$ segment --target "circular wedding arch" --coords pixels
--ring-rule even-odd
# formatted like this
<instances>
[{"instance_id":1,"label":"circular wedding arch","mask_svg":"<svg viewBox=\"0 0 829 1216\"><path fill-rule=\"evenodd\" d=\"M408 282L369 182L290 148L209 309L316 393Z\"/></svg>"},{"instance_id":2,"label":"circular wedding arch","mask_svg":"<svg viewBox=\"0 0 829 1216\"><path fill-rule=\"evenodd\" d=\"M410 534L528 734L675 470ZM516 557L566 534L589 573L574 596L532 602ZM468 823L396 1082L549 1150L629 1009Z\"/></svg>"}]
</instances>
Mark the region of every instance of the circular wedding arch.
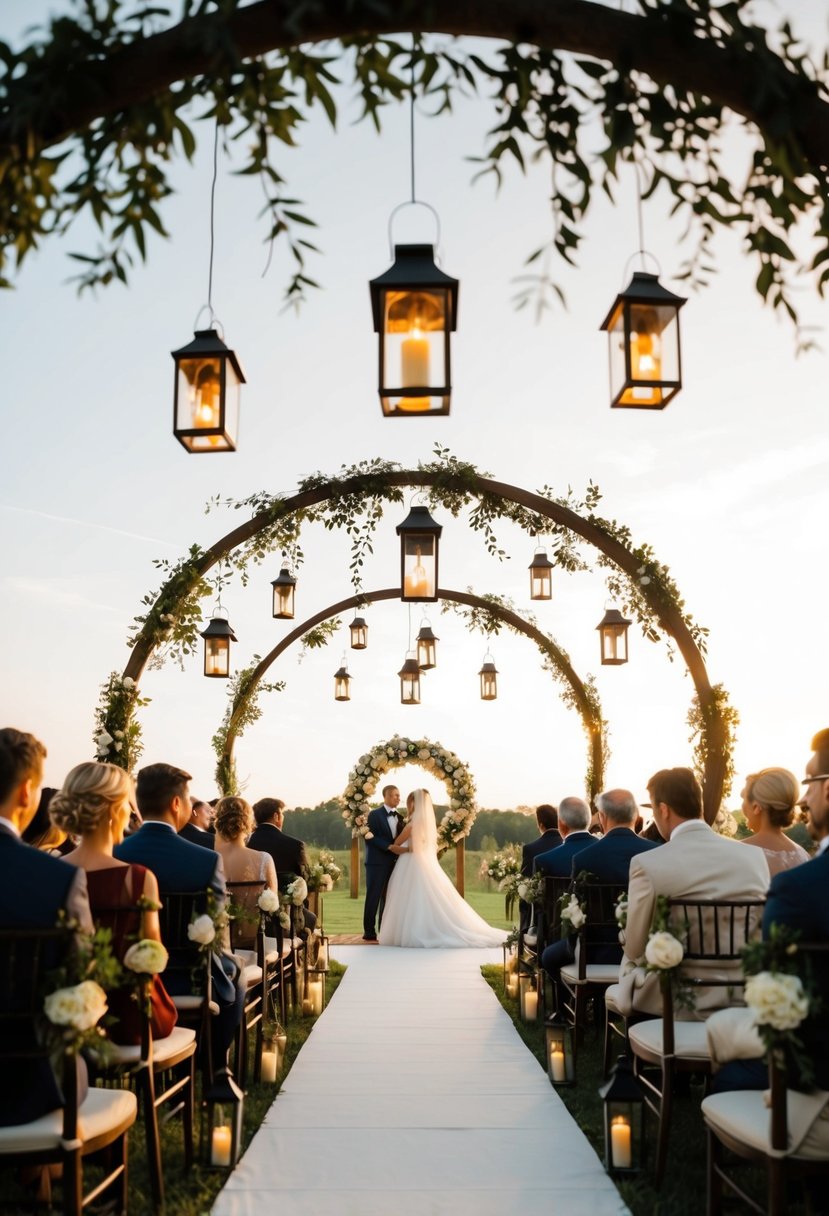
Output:
<instances>
[{"instance_id":1,"label":"circular wedding arch","mask_svg":"<svg viewBox=\"0 0 829 1216\"><path fill-rule=\"evenodd\" d=\"M192 597L201 593L206 574L238 549L253 545L252 560L260 559L278 546L273 536L284 521L291 524L296 537L303 517L321 519L320 504L331 504L330 526L341 526L349 508L373 498L376 516L381 516L380 500L401 503L403 487L430 489L432 500L446 504L455 516L461 507L476 498L477 522L470 526L482 529L494 515L507 515L534 535L544 531L544 521L551 521L546 530L559 534L573 533L599 551L601 564L614 567L628 578L648 612L651 630L657 626L672 639L684 661L695 688L699 720L704 736L701 752L705 819L712 823L719 809L730 764L730 722L718 691L711 684L701 650L677 593L660 577L642 574L642 554L627 544L628 532L590 513L586 519L563 502L482 475L473 467L450 457L444 464L411 470L374 463L334 478L313 475L298 493L283 499L260 495L253 498L254 515L205 550L195 547L188 558L175 568L142 619L122 678L136 684L150 659L169 634L168 619L187 609L191 617L196 613ZM126 710L127 726L134 716L138 695L131 698Z\"/></svg>"}]
</instances>

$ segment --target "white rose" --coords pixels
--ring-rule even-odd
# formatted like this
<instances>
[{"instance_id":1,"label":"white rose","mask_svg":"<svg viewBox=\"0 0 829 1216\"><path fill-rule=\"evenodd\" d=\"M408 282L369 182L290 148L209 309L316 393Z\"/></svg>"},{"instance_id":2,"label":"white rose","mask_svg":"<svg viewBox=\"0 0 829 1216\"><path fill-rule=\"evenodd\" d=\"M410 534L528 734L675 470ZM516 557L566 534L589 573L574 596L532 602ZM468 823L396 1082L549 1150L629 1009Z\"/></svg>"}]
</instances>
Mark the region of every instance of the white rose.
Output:
<instances>
[{"instance_id":1,"label":"white rose","mask_svg":"<svg viewBox=\"0 0 829 1216\"><path fill-rule=\"evenodd\" d=\"M279 894L270 889L265 889L259 896L257 902L260 909L264 912L270 914L275 913L279 908Z\"/></svg>"},{"instance_id":2,"label":"white rose","mask_svg":"<svg viewBox=\"0 0 829 1216\"><path fill-rule=\"evenodd\" d=\"M628 909L628 904L627 900L620 900L615 906L615 917L618 923L622 924L626 921Z\"/></svg>"},{"instance_id":3,"label":"white rose","mask_svg":"<svg viewBox=\"0 0 829 1216\"><path fill-rule=\"evenodd\" d=\"M646 945L645 954L646 961L653 967L661 970L670 969L679 965L684 955L684 948L681 942L668 931L660 931L651 935Z\"/></svg>"},{"instance_id":4,"label":"white rose","mask_svg":"<svg viewBox=\"0 0 829 1216\"><path fill-rule=\"evenodd\" d=\"M130 690L135 687L135 682L133 678L127 676L122 679L122 686L127 689Z\"/></svg>"},{"instance_id":5,"label":"white rose","mask_svg":"<svg viewBox=\"0 0 829 1216\"><path fill-rule=\"evenodd\" d=\"M113 743L113 747L116 752L120 752L123 745L121 741Z\"/></svg>"},{"instance_id":6,"label":"white rose","mask_svg":"<svg viewBox=\"0 0 829 1216\"><path fill-rule=\"evenodd\" d=\"M212 920L210 916L206 914L202 914L190 923L187 931L189 940L193 941L199 944L204 945L210 944L215 938L215 928Z\"/></svg>"},{"instance_id":7,"label":"white rose","mask_svg":"<svg viewBox=\"0 0 829 1216\"><path fill-rule=\"evenodd\" d=\"M113 740L112 736L107 731L103 731L97 736L96 741L99 751L108 749Z\"/></svg>"},{"instance_id":8,"label":"white rose","mask_svg":"<svg viewBox=\"0 0 829 1216\"><path fill-rule=\"evenodd\" d=\"M527 883L520 883L518 886L517 891L520 899L526 901L529 889Z\"/></svg>"},{"instance_id":9,"label":"white rose","mask_svg":"<svg viewBox=\"0 0 829 1216\"><path fill-rule=\"evenodd\" d=\"M427 748L421 748L417 754L419 759L424 760L428 759L430 754Z\"/></svg>"},{"instance_id":10,"label":"white rose","mask_svg":"<svg viewBox=\"0 0 829 1216\"><path fill-rule=\"evenodd\" d=\"M365 793L370 795L374 787L372 782L368 781L363 784L362 788Z\"/></svg>"},{"instance_id":11,"label":"white rose","mask_svg":"<svg viewBox=\"0 0 829 1216\"><path fill-rule=\"evenodd\" d=\"M809 1005L801 980L798 976L764 972L749 978L745 987L745 1001L754 1013L755 1022L759 1025L768 1025L778 1030L792 1030L797 1028L808 1013Z\"/></svg>"},{"instance_id":12,"label":"white rose","mask_svg":"<svg viewBox=\"0 0 829 1216\"><path fill-rule=\"evenodd\" d=\"M297 906L303 904L308 895L308 887L303 877L299 877L286 889L293 904Z\"/></svg>"},{"instance_id":13,"label":"white rose","mask_svg":"<svg viewBox=\"0 0 829 1216\"><path fill-rule=\"evenodd\" d=\"M73 987L59 990L45 998L44 1007L46 1015L53 1024L71 1027L79 1031L87 1031L97 1024L107 1011L106 993L95 981L87 980Z\"/></svg>"},{"instance_id":14,"label":"white rose","mask_svg":"<svg viewBox=\"0 0 829 1216\"><path fill-rule=\"evenodd\" d=\"M321 889L327 891L332 890L334 885L333 880L331 876L326 874L322 877L321 882Z\"/></svg>"},{"instance_id":15,"label":"white rose","mask_svg":"<svg viewBox=\"0 0 829 1216\"><path fill-rule=\"evenodd\" d=\"M115 730L114 735L116 739L124 739L124 732L121 730Z\"/></svg>"},{"instance_id":16,"label":"white rose","mask_svg":"<svg viewBox=\"0 0 829 1216\"><path fill-rule=\"evenodd\" d=\"M142 974L154 975L164 971L168 962L168 952L162 943L149 939L144 939L130 946L123 958L123 965L130 970Z\"/></svg>"},{"instance_id":17,"label":"white rose","mask_svg":"<svg viewBox=\"0 0 829 1216\"><path fill-rule=\"evenodd\" d=\"M281 911L279 915L279 921L280 925L283 930L290 928L290 918L289 914L285 911Z\"/></svg>"}]
</instances>

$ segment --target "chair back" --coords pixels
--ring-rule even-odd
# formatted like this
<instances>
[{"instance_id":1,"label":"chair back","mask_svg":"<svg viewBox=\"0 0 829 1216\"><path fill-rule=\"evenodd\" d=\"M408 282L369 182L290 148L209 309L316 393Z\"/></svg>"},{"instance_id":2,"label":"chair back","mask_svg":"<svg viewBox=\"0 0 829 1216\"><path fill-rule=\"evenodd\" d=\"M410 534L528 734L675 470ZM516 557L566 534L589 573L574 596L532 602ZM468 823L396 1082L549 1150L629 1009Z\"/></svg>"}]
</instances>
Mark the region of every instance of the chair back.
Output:
<instances>
[{"instance_id":1,"label":"chair back","mask_svg":"<svg viewBox=\"0 0 829 1216\"><path fill-rule=\"evenodd\" d=\"M561 939L561 898L569 892L571 885L571 878L545 876L544 886L541 904L541 922L539 928L539 954L543 947Z\"/></svg>"},{"instance_id":2,"label":"chair back","mask_svg":"<svg viewBox=\"0 0 829 1216\"><path fill-rule=\"evenodd\" d=\"M252 949L259 953L264 934L263 915L257 901L267 886L266 880L254 880L226 882L231 918L229 928L230 948L232 952L238 949Z\"/></svg>"},{"instance_id":3,"label":"chair back","mask_svg":"<svg viewBox=\"0 0 829 1216\"><path fill-rule=\"evenodd\" d=\"M165 891L161 897L162 905L158 912L161 938L170 955L165 974L165 981L169 981L169 991L176 991L179 985L176 980L183 981L183 987L199 992L198 984L202 982L208 987L199 993L209 998L210 968L209 963L210 955L208 951L201 951L197 943L191 941L188 935L188 928L193 920L207 911L208 895L206 891L182 892Z\"/></svg>"},{"instance_id":4,"label":"chair back","mask_svg":"<svg viewBox=\"0 0 829 1216\"><path fill-rule=\"evenodd\" d=\"M579 980L585 981L587 964L595 960L591 957L600 948L618 947L618 960L622 952L619 943L619 925L616 918L616 903L622 891L618 882L611 883L593 882L586 878L576 880L573 885L574 892L585 908L585 922L577 932L577 953Z\"/></svg>"}]
</instances>

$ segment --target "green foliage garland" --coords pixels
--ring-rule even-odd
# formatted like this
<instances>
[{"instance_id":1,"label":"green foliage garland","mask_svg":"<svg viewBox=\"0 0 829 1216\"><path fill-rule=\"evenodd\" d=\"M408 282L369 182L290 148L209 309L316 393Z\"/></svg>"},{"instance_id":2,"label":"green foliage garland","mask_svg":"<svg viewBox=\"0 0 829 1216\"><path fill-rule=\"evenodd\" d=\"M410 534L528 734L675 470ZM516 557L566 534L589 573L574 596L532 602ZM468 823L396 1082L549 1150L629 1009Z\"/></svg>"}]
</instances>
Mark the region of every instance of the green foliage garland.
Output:
<instances>
[{"instance_id":1,"label":"green foliage garland","mask_svg":"<svg viewBox=\"0 0 829 1216\"><path fill-rule=\"evenodd\" d=\"M236 672L230 679L227 690L229 703L220 727L212 738L211 744L217 759L215 774L217 785L223 796L239 795L240 789L235 762L227 753L227 741L232 723L236 739L242 735L248 726L260 719L262 712L258 700L262 693L284 690L284 681L269 682L263 681L255 682L253 678L262 656L254 655L252 664Z\"/></svg>"}]
</instances>

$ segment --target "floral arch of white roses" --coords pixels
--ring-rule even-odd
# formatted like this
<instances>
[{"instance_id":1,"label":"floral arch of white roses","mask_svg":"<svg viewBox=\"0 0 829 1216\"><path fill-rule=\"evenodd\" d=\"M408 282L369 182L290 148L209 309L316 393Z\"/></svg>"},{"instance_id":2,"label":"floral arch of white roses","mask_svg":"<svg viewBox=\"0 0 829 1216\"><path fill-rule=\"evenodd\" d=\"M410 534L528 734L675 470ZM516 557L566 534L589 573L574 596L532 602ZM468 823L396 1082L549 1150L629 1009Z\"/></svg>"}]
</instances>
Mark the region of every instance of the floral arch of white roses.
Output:
<instances>
[{"instance_id":1,"label":"floral arch of white roses","mask_svg":"<svg viewBox=\"0 0 829 1216\"><path fill-rule=\"evenodd\" d=\"M352 770L343 797L346 804L341 816L351 827L353 837L370 835L367 822L370 802L383 776L391 770L410 763L416 764L443 781L449 796L449 808L438 826L438 847L442 851L468 836L477 813L475 784L471 774L456 754L427 739L413 740L396 735L361 756Z\"/></svg>"}]
</instances>

